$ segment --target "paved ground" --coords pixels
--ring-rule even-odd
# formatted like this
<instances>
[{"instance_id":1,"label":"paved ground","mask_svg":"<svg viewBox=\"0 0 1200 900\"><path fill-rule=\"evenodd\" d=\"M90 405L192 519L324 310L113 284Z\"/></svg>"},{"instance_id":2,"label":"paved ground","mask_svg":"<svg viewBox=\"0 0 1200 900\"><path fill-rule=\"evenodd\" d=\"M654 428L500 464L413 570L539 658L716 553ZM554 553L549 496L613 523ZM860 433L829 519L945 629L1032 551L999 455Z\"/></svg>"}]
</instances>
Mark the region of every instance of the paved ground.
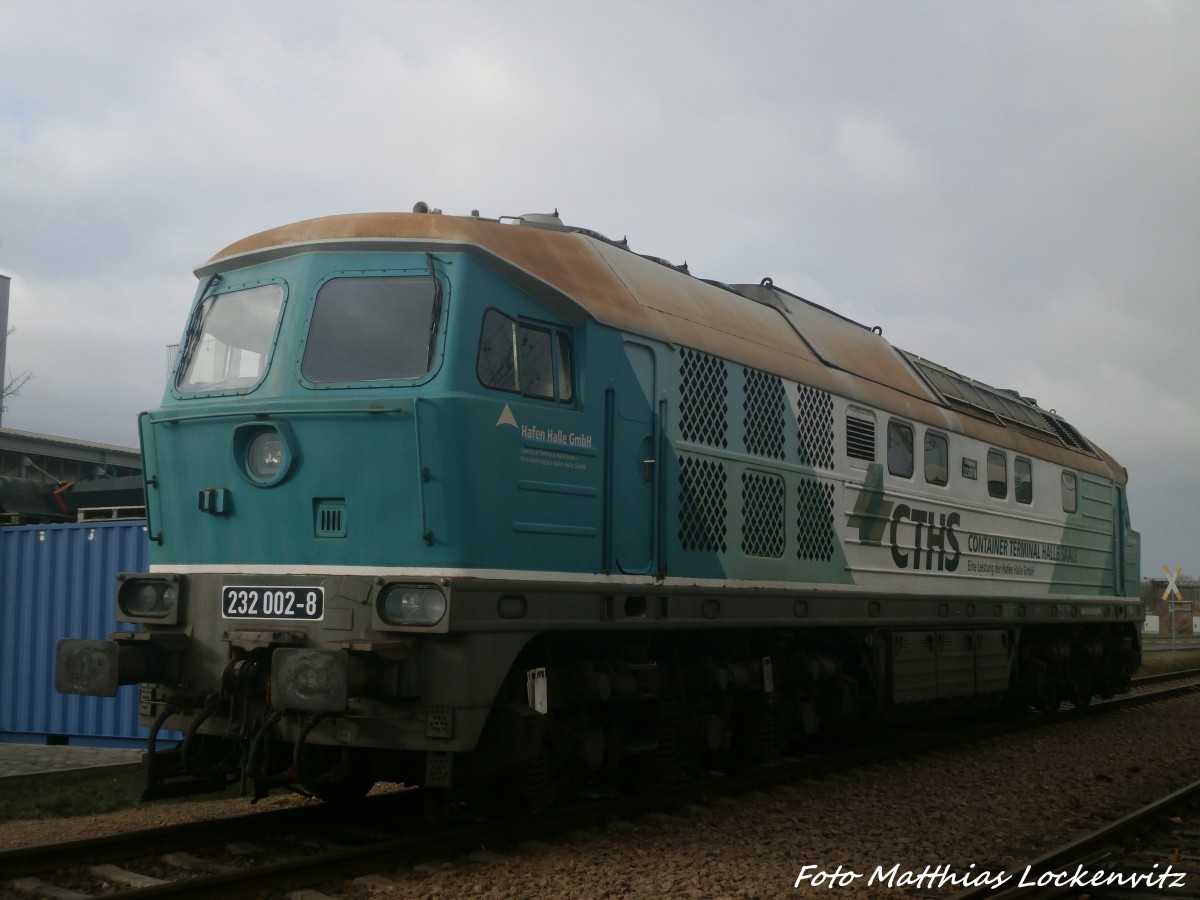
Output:
<instances>
[{"instance_id":1,"label":"paved ground","mask_svg":"<svg viewBox=\"0 0 1200 900\"><path fill-rule=\"evenodd\" d=\"M0 743L0 779L74 770L81 771L97 771L136 764L141 761L142 751L138 749L115 749L69 746L52 746L40 744L22 744Z\"/></svg>"},{"instance_id":2,"label":"paved ground","mask_svg":"<svg viewBox=\"0 0 1200 900\"><path fill-rule=\"evenodd\" d=\"M1177 635L1173 638L1169 633L1164 635L1157 635L1143 634L1143 650L1147 652L1174 650L1189 650L1200 649L1200 636L1196 636L1190 633Z\"/></svg>"}]
</instances>

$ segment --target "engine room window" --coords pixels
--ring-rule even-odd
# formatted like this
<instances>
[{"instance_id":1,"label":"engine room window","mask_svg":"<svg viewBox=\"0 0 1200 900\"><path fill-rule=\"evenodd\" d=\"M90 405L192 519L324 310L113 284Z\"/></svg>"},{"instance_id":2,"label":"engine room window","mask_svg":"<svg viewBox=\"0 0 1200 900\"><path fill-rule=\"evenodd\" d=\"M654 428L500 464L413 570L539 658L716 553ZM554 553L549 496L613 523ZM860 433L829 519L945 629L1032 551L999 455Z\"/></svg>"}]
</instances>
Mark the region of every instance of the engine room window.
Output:
<instances>
[{"instance_id":1,"label":"engine room window","mask_svg":"<svg viewBox=\"0 0 1200 900\"><path fill-rule=\"evenodd\" d=\"M927 483L944 486L948 484L949 458L947 436L936 432L926 431L924 443L924 461L925 479Z\"/></svg>"},{"instance_id":2,"label":"engine room window","mask_svg":"<svg viewBox=\"0 0 1200 900\"><path fill-rule=\"evenodd\" d=\"M183 357L175 385L182 392L195 392L246 389L257 384L264 374L284 298L284 287L276 282L212 295L204 299L195 312L184 341Z\"/></svg>"},{"instance_id":3,"label":"engine room window","mask_svg":"<svg viewBox=\"0 0 1200 900\"><path fill-rule=\"evenodd\" d=\"M489 310L484 317L477 363L477 376L484 386L537 398L567 402L573 398L573 386L571 374L571 349L568 334L552 328L520 322L495 310Z\"/></svg>"},{"instance_id":4,"label":"engine room window","mask_svg":"<svg viewBox=\"0 0 1200 900\"><path fill-rule=\"evenodd\" d=\"M1064 513L1075 513L1077 510L1077 481L1075 473L1064 470L1061 475L1062 504Z\"/></svg>"},{"instance_id":5,"label":"engine room window","mask_svg":"<svg viewBox=\"0 0 1200 900\"><path fill-rule=\"evenodd\" d=\"M914 436L913 427L906 423L894 420L890 420L888 424L887 441L887 449L888 468L890 474L906 478L911 478L914 471Z\"/></svg>"},{"instance_id":6,"label":"engine room window","mask_svg":"<svg viewBox=\"0 0 1200 900\"><path fill-rule=\"evenodd\" d=\"M364 277L336 277L326 281L317 294L301 367L302 376L312 383L348 383L370 381L389 381L419 378L430 371L435 354L440 314L440 287L433 277L368 276Z\"/></svg>"},{"instance_id":7,"label":"engine room window","mask_svg":"<svg viewBox=\"0 0 1200 900\"><path fill-rule=\"evenodd\" d=\"M997 450L989 450L987 457L987 478L989 495L994 498L1003 499L1007 497L1007 464L1005 454Z\"/></svg>"},{"instance_id":8,"label":"engine room window","mask_svg":"<svg viewBox=\"0 0 1200 900\"><path fill-rule=\"evenodd\" d=\"M1031 504L1033 492L1032 473L1032 465L1029 459L1017 457L1014 462L1014 495L1017 503Z\"/></svg>"}]
</instances>

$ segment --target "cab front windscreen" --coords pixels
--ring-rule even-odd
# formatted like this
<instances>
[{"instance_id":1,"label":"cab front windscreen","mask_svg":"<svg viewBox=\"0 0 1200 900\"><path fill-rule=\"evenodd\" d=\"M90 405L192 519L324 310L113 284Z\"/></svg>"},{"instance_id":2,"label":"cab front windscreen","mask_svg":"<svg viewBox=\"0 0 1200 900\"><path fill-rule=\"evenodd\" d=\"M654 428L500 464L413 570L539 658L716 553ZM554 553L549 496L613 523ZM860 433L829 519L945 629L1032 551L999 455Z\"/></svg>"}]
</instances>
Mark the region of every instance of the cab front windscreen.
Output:
<instances>
[{"instance_id":1,"label":"cab front windscreen","mask_svg":"<svg viewBox=\"0 0 1200 900\"><path fill-rule=\"evenodd\" d=\"M301 365L301 376L313 384L350 383L408 380L422 377L430 371L435 355L440 315L440 288L436 279L430 276L418 277L371 276L361 277L338 276L325 281L317 293Z\"/></svg>"},{"instance_id":2,"label":"cab front windscreen","mask_svg":"<svg viewBox=\"0 0 1200 900\"><path fill-rule=\"evenodd\" d=\"M207 296L196 309L185 339L182 358L175 387L182 392L192 393L250 389L260 381L265 373L284 298L284 289L279 283L267 283L248 288L232 290Z\"/></svg>"}]
</instances>

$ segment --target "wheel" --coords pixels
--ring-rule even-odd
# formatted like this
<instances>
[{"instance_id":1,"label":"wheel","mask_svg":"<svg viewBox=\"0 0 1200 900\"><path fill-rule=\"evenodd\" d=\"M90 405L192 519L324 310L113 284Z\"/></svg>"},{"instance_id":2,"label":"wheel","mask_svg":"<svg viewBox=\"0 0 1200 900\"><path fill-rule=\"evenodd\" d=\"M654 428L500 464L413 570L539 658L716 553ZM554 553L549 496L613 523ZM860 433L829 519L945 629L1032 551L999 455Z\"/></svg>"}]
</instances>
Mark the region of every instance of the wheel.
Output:
<instances>
[{"instance_id":1,"label":"wheel","mask_svg":"<svg viewBox=\"0 0 1200 900\"><path fill-rule=\"evenodd\" d=\"M1062 694L1061 689L1056 686L1047 690L1040 698L1039 710L1044 713L1052 714L1058 711L1062 702Z\"/></svg>"}]
</instances>

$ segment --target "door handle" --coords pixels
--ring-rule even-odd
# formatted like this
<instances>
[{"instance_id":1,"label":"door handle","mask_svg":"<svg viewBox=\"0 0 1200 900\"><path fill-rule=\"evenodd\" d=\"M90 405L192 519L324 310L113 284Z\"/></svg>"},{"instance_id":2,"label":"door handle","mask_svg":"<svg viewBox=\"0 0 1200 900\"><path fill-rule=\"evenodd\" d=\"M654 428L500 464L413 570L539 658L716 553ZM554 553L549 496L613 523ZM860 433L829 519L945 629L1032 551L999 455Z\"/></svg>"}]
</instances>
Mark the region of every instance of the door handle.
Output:
<instances>
[{"instance_id":1,"label":"door handle","mask_svg":"<svg viewBox=\"0 0 1200 900\"><path fill-rule=\"evenodd\" d=\"M644 458L642 462L644 469L644 479L651 482L653 474L653 468L657 460L653 458Z\"/></svg>"}]
</instances>

